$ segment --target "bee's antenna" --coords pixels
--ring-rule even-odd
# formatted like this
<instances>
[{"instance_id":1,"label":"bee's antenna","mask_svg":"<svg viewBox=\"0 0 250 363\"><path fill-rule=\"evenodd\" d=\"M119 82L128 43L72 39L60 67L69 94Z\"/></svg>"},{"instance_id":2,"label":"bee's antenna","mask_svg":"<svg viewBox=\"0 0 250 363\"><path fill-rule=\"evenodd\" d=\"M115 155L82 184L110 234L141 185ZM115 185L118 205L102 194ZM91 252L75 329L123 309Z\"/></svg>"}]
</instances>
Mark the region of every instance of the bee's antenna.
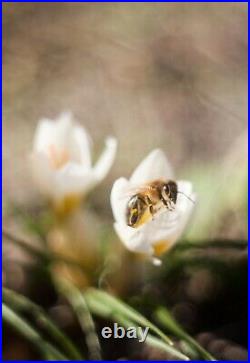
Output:
<instances>
[{"instance_id":1,"label":"bee's antenna","mask_svg":"<svg viewBox=\"0 0 250 363\"><path fill-rule=\"evenodd\" d=\"M195 204L195 201L188 196L184 193L180 191L178 191L176 192L182 194L194 204Z\"/></svg>"}]
</instances>

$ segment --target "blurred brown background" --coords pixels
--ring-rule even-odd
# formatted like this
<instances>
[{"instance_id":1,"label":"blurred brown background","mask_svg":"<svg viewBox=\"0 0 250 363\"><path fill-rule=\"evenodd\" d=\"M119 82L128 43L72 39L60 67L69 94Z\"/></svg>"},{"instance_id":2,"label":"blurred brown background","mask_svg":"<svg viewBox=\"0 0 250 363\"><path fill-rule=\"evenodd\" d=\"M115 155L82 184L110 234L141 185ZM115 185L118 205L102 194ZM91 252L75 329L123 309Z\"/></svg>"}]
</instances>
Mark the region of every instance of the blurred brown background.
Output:
<instances>
[{"instance_id":1,"label":"blurred brown background","mask_svg":"<svg viewBox=\"0 0 250 363\"><path fill-rule=\"evenodd\" d=\"M109 193L114 179L122 175L129 176L138 163L152 148L159 147L164 149L172 162L179 178L186 177L194 182L204 208L211 196L201 199L208 189L213 190L215 198L209 207L210 213L218 200L236 167L246 171L247 148L247 3L160 3L156 4L144 3L131 4L113 3L100 4L76 3L3 3L3 90L4 94L3 155L4 201L10 200L20 203L33 202L38 198L30 177L28 155L31 150L33 134L38 120L43 116L54 118L63 110L71 109L79 121L86 126L93 138L96 152L100 151L105 137L110 134L116 136L119 141L118 155L111 172L106 180L95 192L93 199L97 208L110 218ZM245 225L241 225L241 218L234 217L229 222L235 226L234 235L246 235ZM217 175L225 162L228 170ZM219 228L219 234L227 236L233 232L227 233Z\"/></svg>"}]
</instances>

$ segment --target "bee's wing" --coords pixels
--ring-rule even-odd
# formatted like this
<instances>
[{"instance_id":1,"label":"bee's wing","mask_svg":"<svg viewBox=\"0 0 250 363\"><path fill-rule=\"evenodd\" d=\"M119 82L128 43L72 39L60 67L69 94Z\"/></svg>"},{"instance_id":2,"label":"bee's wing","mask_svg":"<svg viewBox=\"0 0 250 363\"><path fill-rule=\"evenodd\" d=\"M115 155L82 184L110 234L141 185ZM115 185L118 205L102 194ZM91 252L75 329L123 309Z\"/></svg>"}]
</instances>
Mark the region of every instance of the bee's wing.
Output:
<instances>
[{"instance_id":1,"label":"bee's wing","mask_svg":"<svg viewBox=\"0 0 250 363\"><path fill-rule=\"evenodd\" d=\"M150 186L144 185L142 186L135 186L130 188L125 192L124 193L120 198L129 198L137 194L144 194L149 192L150 190Z\"/></svg>"}]
</instances>

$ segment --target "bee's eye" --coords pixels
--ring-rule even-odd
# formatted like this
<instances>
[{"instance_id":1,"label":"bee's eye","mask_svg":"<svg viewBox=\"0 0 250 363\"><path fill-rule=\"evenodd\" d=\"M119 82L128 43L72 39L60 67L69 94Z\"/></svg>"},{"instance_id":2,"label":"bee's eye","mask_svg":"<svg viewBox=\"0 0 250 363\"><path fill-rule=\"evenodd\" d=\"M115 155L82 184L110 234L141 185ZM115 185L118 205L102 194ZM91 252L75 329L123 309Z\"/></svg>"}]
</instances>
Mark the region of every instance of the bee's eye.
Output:
<instances>
[{"instance_id":1,"label":"bee's eye","mask_svg":"<svg viewBox=\"0 0 250 363\"><path fill-rule=\"evenodd\" d=\"M170 189L168 185L166 183L163 188L165 193L169 195L170 193Z\"/></svg>"},{"instance_id":2,"label":"bee's eye","mask_svg":"<svg viewBox=\"0 0 250 363\"><path fill-rule=\"evenodd\" d=\"M162 197L165 199L169 197L170 195L170 189L168 185L166 184L165 184L162 189Z\"/></svg>"}]
</instances>

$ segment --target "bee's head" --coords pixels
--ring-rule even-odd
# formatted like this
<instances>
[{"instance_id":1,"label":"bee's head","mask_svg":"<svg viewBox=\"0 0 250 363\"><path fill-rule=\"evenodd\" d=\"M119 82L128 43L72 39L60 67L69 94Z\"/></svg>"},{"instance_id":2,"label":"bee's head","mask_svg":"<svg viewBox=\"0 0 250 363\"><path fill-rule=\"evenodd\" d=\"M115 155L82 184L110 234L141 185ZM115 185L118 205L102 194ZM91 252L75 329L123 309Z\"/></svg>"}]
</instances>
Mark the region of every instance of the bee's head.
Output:
<instances>
[{"instance_id":1,"label":"bee's head","mask_svg":"<svg viewBox=\"0 0 250 363\"><path fill-rule=\"evenodd\" d=\"M176 204L177 198L177 192L178 194L177 187L177 183L173 181L169 181L163 185L161 192L161 196L163 200L168 201L170 200L171 201L175 204Z\"/></svg>"},{"instance_id":2,"label":"bee's head","mask_svg":"<svg viewBox=\"0 0 250 363\"><path fill-rule=\"evenodd\" d=\"M140 222L143 215L146 210L147 206L143 198L139 195L135 195L130 198L130 199L127 206L127 212L126 217L127 221L127 225L131 227L137 227Z\"/></svg>"}]
</instances>

